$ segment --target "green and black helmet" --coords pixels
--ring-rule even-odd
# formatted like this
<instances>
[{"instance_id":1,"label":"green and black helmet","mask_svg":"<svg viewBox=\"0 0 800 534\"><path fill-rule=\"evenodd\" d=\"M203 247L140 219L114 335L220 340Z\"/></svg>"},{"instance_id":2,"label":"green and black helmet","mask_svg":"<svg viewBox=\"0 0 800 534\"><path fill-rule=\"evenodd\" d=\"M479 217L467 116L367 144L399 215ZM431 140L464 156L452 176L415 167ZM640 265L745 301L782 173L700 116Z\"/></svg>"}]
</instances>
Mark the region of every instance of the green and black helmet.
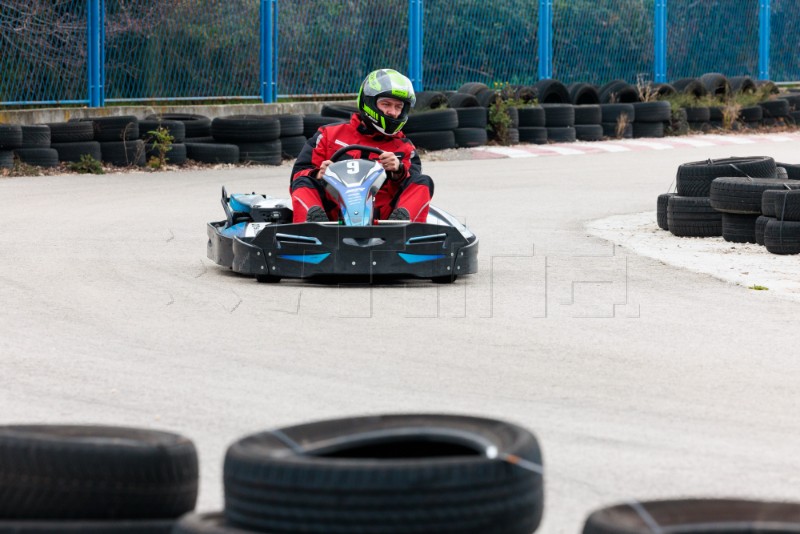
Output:
<instances>
[{"instance_id":1,"label":"green and black helmet","mask_svg":"<svg viewBox=\"0 0 800 534\"><path fill-rule=\"evenodd\" d=\"M369 73L361 85L357 99L357 106L365 123L370 124L378 131L386 135L395 135L401 130L407 120L410 109L414 106L416 99L412 83L407 77L392 69L381 69ZM385 97L393 98L404 102L402 113L396 118L388 117L378 109L377 100Z\"/></svg>"}]
</instances>

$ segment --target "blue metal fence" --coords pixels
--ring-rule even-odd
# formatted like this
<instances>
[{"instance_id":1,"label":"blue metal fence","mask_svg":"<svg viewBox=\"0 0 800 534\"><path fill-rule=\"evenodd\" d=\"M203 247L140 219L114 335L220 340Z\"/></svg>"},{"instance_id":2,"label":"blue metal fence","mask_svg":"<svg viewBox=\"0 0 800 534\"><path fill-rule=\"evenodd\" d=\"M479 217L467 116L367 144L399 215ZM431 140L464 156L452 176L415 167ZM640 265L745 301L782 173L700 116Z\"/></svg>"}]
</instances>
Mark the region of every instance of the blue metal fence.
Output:
<instances>
[{"instance_id":1,"label":"blue metal fence","mask_svg":"<svg viewBox=\"0 0 800 534\"><path fill-rule=\"evenodd\" d=\"M354 93L365 73L381 66L406 72L418 89L449 90L467 82L529 84L545 77L601 84L613 79L666 81L718 71L730 76L745 75L778 81L800 80L800 3L796 0L491 0L311 0L302 2L281 0L0 0L0 104L78 103L99 106L115 101L246 98L270 102L282 95Z\"/></svg>"}]
</instances>

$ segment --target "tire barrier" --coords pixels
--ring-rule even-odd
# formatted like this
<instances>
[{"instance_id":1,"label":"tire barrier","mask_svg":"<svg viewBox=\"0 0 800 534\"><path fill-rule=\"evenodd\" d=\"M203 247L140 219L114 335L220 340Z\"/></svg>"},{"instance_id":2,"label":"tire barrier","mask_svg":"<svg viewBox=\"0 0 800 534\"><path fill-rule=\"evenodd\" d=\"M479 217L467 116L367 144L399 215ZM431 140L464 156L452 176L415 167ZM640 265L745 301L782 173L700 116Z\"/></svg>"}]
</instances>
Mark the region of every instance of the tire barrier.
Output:
<instances>
[{"instance_id":1,"label":"tire barrier","mask_svg":"<svg viewBox=\"0 0 800 534\"><path fill-rule=\"evenodd\" d=\"M321 421L253 434L234 442L226 453L224 467L225 519L229 527L260 532L363 532L437 534L533 533L541 522L543 507L543 478L541 472L541 453L536 438L528 430L502 421L455 415L389 415ZM208 524L220 517L190 518Z\"/></svg>"},{"instance_id":2,"label":"tire barrier","mask_svg":"<svg viewBox=\"0 0 800 534\"><path fill-rule=\"evenodd\" d=\"M744 534L765 533L778 534L800 532L800 505L794 503L757 501L730 499L677 499L669 500L640 502L636 501L605 507L591 513L584 522L583 534L619 534L694 533Z\"/></svg>"},{"instance_id":3,"label":"tire barrier","mask_svg":"<svg viewBox=\"0 0 800 534\"><path fill-rule=\"evenodd\" d=\"M10 425L0 427L0 465L4 474L0 479L0 532L163 532L163 520L173 520L194 509L198 491L198 458L193 442L174 433L123 427L58 425ZM109 530L85 528L97 522L107 525L115 520L129 523ZM47 525L59 527L53 530L42 530ZM134 530L146 524L148 529Z\"/></svg>"},{"instance_id":4,"label":"tire barrier","mask_svg":"<svg viewBox=\"0 0 800 534\"><path fill-rule=\"evenodd\" d=\"M752 243L765 246L769 252L777 254L800 254L800 181L790 179L789 168L793 174L798 170L787 163L777 164L771 157L755 156L691 162L679 165L676 177L676 193L663 193L657 198L656 220L658 227L681 237L705 237L720 236L726 241L737 243Z\"/></svg>"},{"instance_id":5,"label":"tire barrier","mask_svg":"<svg viewBox=\"0 0 800 534\"><path fill-rule=\"evenodd\" d=\"M476 147L490 144L545 143L659 137L728 128L739 129L766 126L797 126L800 121L800 93L782 92L773 82L757 82L747 76L727 77L720 73L707 73L697 78L683 78L668 84L650 84L644 89L617 78L601 86L577 82L566 86L557 79L541 79L533 85L510 85L499 91L481 82L464 83L455 91L419 91L416 112L411 114L404 130L423 150L439 150L458 147ZM153 113L142 119L132 116L87 117L66 122L24 126L0 124L0 168L13 168L15 159L31 165L54 166L61 162L75 162L85 155L116 166L143 165L139 150L148 158L154 155L152 130L164 126L175 144L184 145L170 151L169 163L181 166L187 159L205 163L253 163L275 165L296 157L322 125L349 120L358 110L350 104L322 104L319 114L235 115L214 118L188 113ZM757 104L740 107L692 103L691 98L729 98L741 94L766 98ZM800 180L800 165L788 164L784 167L790 180ZM709 194L702 190L686 193L679 184L678 196L701 196ZM508 120L491 113L491 106L502 106ZM671 108L670 98L680 98L680 107ZM700 187L714 179L704 178L694 187ZM105 145L120 142L133 145ZM486 136L477 130L488 129ZM230 146L239 148L238 156ZM144 149L136 141L145 141ZM280 141L279 149L272 141Z\"/></svg>"}]
</instances>

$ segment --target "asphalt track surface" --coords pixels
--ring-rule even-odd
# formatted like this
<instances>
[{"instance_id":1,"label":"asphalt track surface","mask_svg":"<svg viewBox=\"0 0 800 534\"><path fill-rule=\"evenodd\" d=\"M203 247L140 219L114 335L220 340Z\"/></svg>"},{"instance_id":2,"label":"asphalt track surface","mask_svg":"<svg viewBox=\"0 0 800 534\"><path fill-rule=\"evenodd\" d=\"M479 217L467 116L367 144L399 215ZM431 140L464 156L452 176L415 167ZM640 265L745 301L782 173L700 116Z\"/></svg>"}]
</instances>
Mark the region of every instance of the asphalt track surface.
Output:
<instances>
[{"instance_id":1,"label":"asphalt track surface","mask_svg":"<svg viewBox=\"0 0 800 534\"><path fill-rule=\"evenodd\" d=\"M533 430L542 443L546 473L545 533L577 533L590 510L619 501L692 496L733 496L800 501L799 304L641 257L585 233L584 222L612 215L655 210L656 196L670 187L679 162L735 155L766 155L797 162L797 143L764 144L575 156L424 163L436 182L436 203L462 219L480 237L480 273L444 287L416 281L370 287L283 281L279 285L260 284L217 267L205 257L207 221L223 219L219 189L286 196L289 166L210 171L0 179L0 363L3 377L0 398L2 423L90 423L139 426L177 431L195 440L200 453L202 477L198 510L208 511L222 508L221 466L227 445L241 436L269 428L325 418L396 412L450 412L504 418Z\"/></svg>"}]
</instances>

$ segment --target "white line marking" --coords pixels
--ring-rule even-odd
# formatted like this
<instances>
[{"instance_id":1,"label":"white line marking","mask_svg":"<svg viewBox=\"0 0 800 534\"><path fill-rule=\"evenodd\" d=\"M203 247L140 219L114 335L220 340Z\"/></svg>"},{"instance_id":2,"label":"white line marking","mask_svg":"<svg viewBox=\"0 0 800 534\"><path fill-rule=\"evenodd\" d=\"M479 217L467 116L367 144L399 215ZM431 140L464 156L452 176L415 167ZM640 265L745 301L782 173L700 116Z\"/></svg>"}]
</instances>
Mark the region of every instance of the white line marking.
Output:
<instances>
[{"instance_id":1,"label":"white line marking","mask_svg":"<svg viewBox=\"0 0 800 534\"><path fill-rule=\"evenodd\" d=\"M698 139L670 139L670 142L675 143L688 145L694 147L703 147L716 146L716 144L711 142Z\"/></svg>"},{"instance_id":2,"label":"white line marking","mask_svg":"<svg viewBox=\"0 0 800 534\"><path fill-rule=\"evenodd\" d=\"M508 147L490 147L488 148L482 149L487 152L503 155L512 158L528 158L537 157L537 155L527 151Z\"/></svg>"},{"instance_id":3,"label":"white line marking","mask_svg":"<svg viewBox=\"0 0 800 534\"><path fill-rule=\"evenodd\" d=\"M535 150L539 150L550 151L563 155L582 155L586 154L586 152L572 148L563 147L557 146L546 146L540 145L535 147Z\"/></svg>"},{"instance_id":4,"label":"white line marking","mask_svg":"<svg viewBox=\"0 0 800 534\"><path fill-rule=\"evenodd\" d=\"M733 136L725 136L713 134L711 135L707 135L706 138L718 141L724 144L736 144L740 145L749 144L754 144L756 141L752 139Z\"/></svg>"},{"instance_id":5,"label":"white line marking","mask_svg":"<svg viewBox=\"0 0 800 534\"><path fill-rule=\"evenodd\" d=\"M622 142L627 145L642 146L653 149L658 150L662 150L673 149L674 147L666 144L648 141L636 140L627 140Z\"/></svg>"},{"instance_id":6,"label":"white line marking","mask_svg":"<svg viewBox=\"0 0 800 534\"><path fill-rule=\"evenodd\" d=\"M603 142L593 142L585 147L587 148L596 148L603 151L615 153L620 152L626 152L631 151L630 148L625 147L618 144Z\"/></svg>"}]
</instances>

